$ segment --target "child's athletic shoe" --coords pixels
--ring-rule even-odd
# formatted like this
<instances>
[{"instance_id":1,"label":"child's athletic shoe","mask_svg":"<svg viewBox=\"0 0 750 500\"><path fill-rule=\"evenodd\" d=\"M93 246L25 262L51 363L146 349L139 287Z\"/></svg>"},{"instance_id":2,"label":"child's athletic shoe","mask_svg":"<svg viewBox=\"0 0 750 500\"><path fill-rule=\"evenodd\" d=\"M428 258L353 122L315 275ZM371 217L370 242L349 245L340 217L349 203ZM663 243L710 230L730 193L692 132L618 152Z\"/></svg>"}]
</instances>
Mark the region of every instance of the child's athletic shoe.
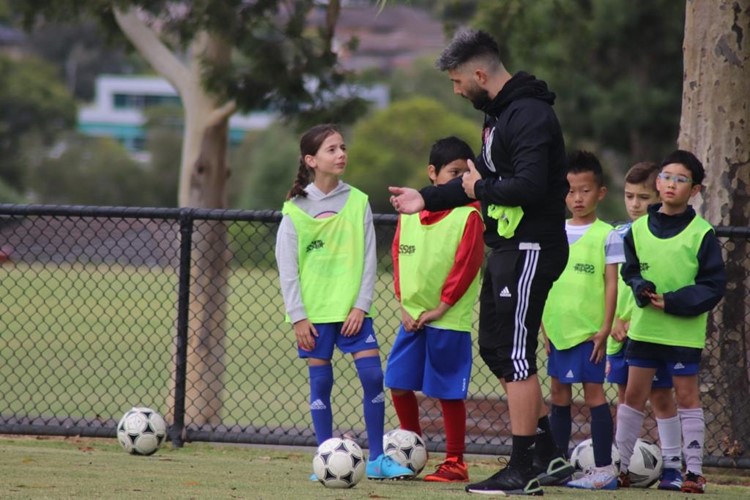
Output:
<instances>
[{"instance_id":1,"label":"child's athletic shoe","mask_svg":"<svg viewBox=\"0 0 750 500\"><path fill-rule=\"evenodd\" d=\"M573 481L568 482L567 486L572 488L592 490L615 490L618 486L618 474L613 465L599 467L593 467L587 470L583 477Z\"/></svg>"},{"instance_id":2,"label":"child's athletic shoe","mask_svg":"<svg viewBox=\"0 0 750 500\"><path fill-rule=\"evenodd\" d=\"M668 468L663 469L661 477L658 485L658 489L663 490L676 491L680 491L683 484L683 481L680 469Z\"/></svg>"},{"instance_id":3,"label":"child's athletic shoe","mask_svg":"<svg viewBox=\"0 0 750 500\"><path fill-rule=\"evenodd\" d=\"M684 480L681 487L681 491L686 493L690 493L701 494L705 492L706 482L705 478L701 475L693 473L688 471Z\"/></svg>"},{"instance_id":4,"label":"child's athletic shoe","mask_svg":"<svg viewBox=\"0 0 750 500\"><path fill-rule=\"evenodd\" d=\"M535 454L533 460L532 468L537 478L542 486L554 486L567 484L575 470L572 464L566 459L562 453L558 453L547 459L544 459Z\"/></svg>"},{"instance_id":5,"label":"child's athletic shoe","mask_svg":"<svg viewBox=\"0 0 750 500\"><path fill-rule=\"evenodd\" d=\"M618 482L618 488L629 488L631 485L631 481L629 473L626 471L624 472L620 472L617 482Z\"/></svg>"},{"instance_id":6,"label":"child's athletic shoe","mask_svg":"<svg viewBox=\"0 0 750 500\"><path fill-rule=\"evenodd\" d=\"M431 482L468 482L469 480L468 469L466 464L459 462L457 457L447 457L445 461L440 464L435 472L424 477L424 481Z\"/></svg>"},{"instance_id":7,"label":"child's athletic shoe","mask_svg":"<svg viewBox=\"0 0 750 500\"><path fill-rule=\"evenodd\" d=\"M518 495L543 496L544 492L539 481L532 472L524 474L518 469L508 465L484 481L467 485L464 489L469 493L473 493L491 495Z\"/></svg>"},{"instance_id":8,"label":"child's athletic shoe","mask_svg":"<svg viewBox=\"0 0 750 500\"><path fill-rule=\"evenodd\" d=\"M314 473L309 477L310 481L317 482L318 480L318 478L316 474Z\"/></svg>"},{"instance_id":9,"label":"child's athletic shoe","mask_svg":"<svg viewBox=\"0 0 750 500\"><path fill-rule=\"evenodd\" d=\"M373 461L368 461L366 468L366 474L368 479L379 480L383 480L387 479L394 480L410 478L414 476L414 472L410 469L399 464L389 456L382 454Z\"/></svg>"}]
</instances>

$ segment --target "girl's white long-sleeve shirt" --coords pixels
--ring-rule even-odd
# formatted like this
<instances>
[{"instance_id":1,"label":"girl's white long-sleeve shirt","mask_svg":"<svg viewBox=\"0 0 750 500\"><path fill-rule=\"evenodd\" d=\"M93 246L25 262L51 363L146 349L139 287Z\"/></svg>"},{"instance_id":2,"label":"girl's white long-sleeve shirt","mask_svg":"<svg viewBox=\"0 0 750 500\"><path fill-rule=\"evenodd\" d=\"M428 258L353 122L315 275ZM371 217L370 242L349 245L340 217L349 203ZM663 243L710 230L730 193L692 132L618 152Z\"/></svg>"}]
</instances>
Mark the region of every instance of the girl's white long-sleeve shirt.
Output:
<instances>
[{"instance_id":1,"label":"girl's white long-sleeve shirt","mask_svg":"<svg viewBox=\"0 0 750 500\"><path fill-rule=\"evenodd\" d=\"M299 279L297 232L289 216L284 215L278 229L275 252L279 273L281 290L287 313L293 324L308 317L302 300ZM326 194L321 191L312 183L306 187L307 197L296 196L292 202L313 218L323 217L337 214L342 210L348 199L350 192L350 185L340 181L336 188ZM363 222L365 229L365 259L361 286L354 307L369 313L372 303L377 270L376 240L371 207L367 205Z\"/></svg>"}]
</instances>

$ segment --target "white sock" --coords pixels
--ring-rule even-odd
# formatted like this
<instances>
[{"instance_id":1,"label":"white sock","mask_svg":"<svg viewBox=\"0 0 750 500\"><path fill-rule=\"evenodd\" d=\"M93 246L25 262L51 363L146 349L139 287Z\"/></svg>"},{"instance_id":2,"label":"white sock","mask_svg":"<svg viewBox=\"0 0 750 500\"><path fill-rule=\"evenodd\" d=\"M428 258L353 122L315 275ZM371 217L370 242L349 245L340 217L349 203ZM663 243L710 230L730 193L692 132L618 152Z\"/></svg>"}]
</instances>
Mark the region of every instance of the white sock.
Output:
<instances>
[{"instance_id":1,"label":"white sock","mask_svg":"<svg viewBox=\"0 0 750 500\"><path fill-rule=\"evenodd\" d=\"M679 416L675 415L674 417L663 419L656 418L663 459L664 468L681 469L681 443L682 431Z\"/></svg>"},{"instance_id":2,"label":"white sock","mask_svg":"<svg viewBox=\"0 0 750 500\"><path fill-rule=\"evenodd\" d=\"M643 424L645 418L645 414L624 404L620 404L617 408L617 422L615 439L620 455L621 462L620 471L624 472L628 470L630 460L633 454L635 443L637 439L640 435Z\"/></svg>"},{"instance_id":3,"label":"white sock","mask_svg":"<svg viewBox=\"0 0 750 500\"><path fill-rule=\"evenodd\" d=\"M698 475L702 475L702 469L705 433L705 426L704 413L702 408L687 409L678 408L678 413L681 421L683 441L683 452L685 459L686 470Z\"/></svg>"}]
</instances>

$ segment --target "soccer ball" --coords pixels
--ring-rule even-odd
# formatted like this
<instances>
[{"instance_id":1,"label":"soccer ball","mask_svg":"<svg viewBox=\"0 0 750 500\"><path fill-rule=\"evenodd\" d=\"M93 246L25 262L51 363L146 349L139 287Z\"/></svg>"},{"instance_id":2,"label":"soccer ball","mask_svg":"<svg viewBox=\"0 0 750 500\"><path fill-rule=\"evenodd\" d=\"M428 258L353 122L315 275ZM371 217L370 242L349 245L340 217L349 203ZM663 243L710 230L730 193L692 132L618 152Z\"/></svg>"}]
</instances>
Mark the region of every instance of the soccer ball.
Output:
<instances>
[{"instance_id":1,"label":"soccer ball","mask_svg":"<svg viewBox=\"0 0 750 500\"><path fill-rule=\"evenodd\" d=\"M570 461L577 471L586 472L591 468L595 467L595 460L594 455L593 442L591 438L582 441L574 448L570 458ZM612 464L616 466L619 470L620 462L620 456L617 448L613 443L611 448Z\"/></svg>"},{"instance_id":2,"label":"soccer ball","mask_svg":"<svg viewBox=\"0 0 750 500\"><path fill-rule=\"evenodd\" d=\"M421 436L414 432L403 429L396 429L385 434L383 438L383 447L385 455L389 456L398 463L403 466L407 467L413 471L415 477L423 470L427 462L427 451L425 443Z\"/></svg>"},{"instance_id":3,"label":"soccer ball","mask_svg":"<svg viewBox=\"0 0 750 500\"><path fill-rule=\"evenodd\" d=\"M632 487L648 488L658 481L662 471L663 461L660 449L656 444L639 438L635 443L634 452L628 468Z\"/></svg>"},{"instance_id":4,"label":"soccer ball","mask_svg":"<svg viewBox=\"0 0 750 500\"><path fill-rule=\"evenodd\" d=\"M313 471L322 485L331 488L351 488L361 481L365 475L365 459L362 449L352 440L333 437L323 442L318 448L313 459Z\"/></svg>"},{"instance_id":5,"label":"soccer ball","mask_svg":"<svg viewBox=\"0 0 750 500\"><path fill-rule=\"evenodd\" d=\"M117 438L122 447L131 454L148 456L156 452L166 439L167 433L167 426L161 415L149 407L133 407L124 414L117 425Z\"/></svg>"}]
</instances>

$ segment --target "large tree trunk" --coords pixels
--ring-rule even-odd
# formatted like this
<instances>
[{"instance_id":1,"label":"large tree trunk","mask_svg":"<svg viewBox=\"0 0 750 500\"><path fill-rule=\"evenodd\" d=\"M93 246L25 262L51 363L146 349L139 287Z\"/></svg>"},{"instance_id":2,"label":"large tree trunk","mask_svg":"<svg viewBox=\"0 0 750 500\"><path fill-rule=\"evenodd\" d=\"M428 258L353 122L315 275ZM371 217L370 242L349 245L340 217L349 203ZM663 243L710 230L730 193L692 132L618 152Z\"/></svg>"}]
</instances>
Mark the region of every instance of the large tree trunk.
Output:
<instances>
[{"instance_id":1,"label":"large tree trunk","mask_svg":"<svg viewBox=\"0 0 750 500\"><path fill-rule=\"evenodd\" d=\"M207 60L218 65L229 64L232 46L223 39L205 32L198 34L189 48L186 64L177 58L142 19L137 10L131 8L125 11L115 10L116 19L123 32L150 64L175 87L181 98L185 114L182 155L180 166L179 206L199 208L227 208L226 183L230 173L227 164L228 122L235 109L234 102L223 103L205 91L202 84L202 61ZM230 258L226 240L226 227L222 221L203 221L195 225L191 258L191 278L188 332L188 347L185 424L218 424L221 420L225 344L225 328L227 289L227 273ZM169 416L173 416L175 379L173 369L172 388L170 392Z\"/></svg>"},{"instance_id":2,"label":"large tree trunk","mask_svg":"<svg viewBox=\"0 0 750 500\"><path fill-rule=\"evenodd\" d=\"M678 144L680 148L692 151L705 163L706 175L703 192L693 204L711 224L748 227L750 215L750 0L687 0L685 25L683 103ZM729 280L726 297L710 316L701 382L702 399L706 414L706 453L718 448L727 456L735 456L741 448L732 446L735 442L750 450L750 333L747 319L750 312L748 265L750 250L747 240L740 237L722 241Z\"/></svg>"},{"instance_id":3,"label":"large tree trunk","mask_svg":"<svg viewBox=\"0 0 750 500\"><path fill-rule=\"evenodd\" d=\"M196 224L193 239L189 320L185 424L217 424L221 422L222 396L225 367L225 332L228 268L230 258L226 238L226 227L223 221L204 221ZM185 124L179 193L179 206L203 208L227 208L226 183L230 173L227 164L228 120L234 110L233 103L222 105L202 89L200 60L205 57L215 62L228 61L231 49L229 45L204 33L195 40L191 52L190 75L193 83L182 97L185 110Z\"/></svg>"}]
</instances>

